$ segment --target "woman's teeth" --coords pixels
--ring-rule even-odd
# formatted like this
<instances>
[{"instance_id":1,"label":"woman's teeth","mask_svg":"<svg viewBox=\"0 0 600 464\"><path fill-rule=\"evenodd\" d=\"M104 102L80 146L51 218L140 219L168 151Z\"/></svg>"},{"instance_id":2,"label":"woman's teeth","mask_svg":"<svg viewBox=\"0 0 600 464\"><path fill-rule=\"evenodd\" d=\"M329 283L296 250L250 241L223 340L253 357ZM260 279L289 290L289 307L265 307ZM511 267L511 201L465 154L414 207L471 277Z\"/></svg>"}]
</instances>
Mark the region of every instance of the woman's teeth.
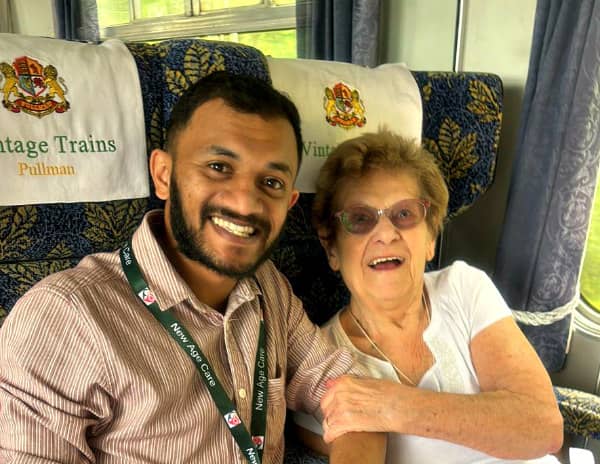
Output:
<instances>
[{"instance_id":1,"label":"woman's teeth","mask_svg":"<svg viewBox=\"0 0 600 464\"><path fill-rule=\"evenodd\" d=\"M400 257L386 257L384 258L379 258L375 259L368 264L371 267L375 267L380 264L390 262L396 262L401 265L404 261L404 259Z\"/></svg>"}]
</instances>

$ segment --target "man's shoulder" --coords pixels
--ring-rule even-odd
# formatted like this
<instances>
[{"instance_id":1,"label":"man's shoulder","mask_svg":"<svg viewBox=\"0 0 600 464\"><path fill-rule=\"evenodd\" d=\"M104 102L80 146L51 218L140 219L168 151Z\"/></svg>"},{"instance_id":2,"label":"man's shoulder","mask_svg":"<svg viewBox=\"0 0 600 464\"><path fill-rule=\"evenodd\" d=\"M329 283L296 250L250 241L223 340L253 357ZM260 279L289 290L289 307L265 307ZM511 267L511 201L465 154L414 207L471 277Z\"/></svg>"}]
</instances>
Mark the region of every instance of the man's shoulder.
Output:
<instances>
[{"instance_id":1,"label":"man's shoulder","mask_svg":"<svg viewBox=\"0 0 600 464\"><path fill-rule=\"evenodd\" d=\"M261 292L267 301L276 302L279 304L289 305L295 296L291 285L286 277L275 265L271 260L267 260L258 268L254 276Z\"/></svg>"},{"instance_id":2,"label":"man's shoulder","mask_svg":"<svg viewBox=\"0 0 600 464\"><path fill-rule=\"evenodd\" d=\"M276 281L280 282L287 281L285 276L275 265L269 258L257 268L255 275L256 280L261 284L265 282Z\"/></svg>"},{"instance_id":3,"label":"man's shoulder","mask_svg":"<svg viewBox=\"0 0 600 464\"><path fill-rule=\"evenodd\" d=\"M121 275L118 255L114 252L110 253L102 253L92 254L85 257L74 267L51 274L34 285L24 296L33 293L44 292L55 295L59 297L68 298L78 293L84 292L92 286L105 285L110 285L116 279L121 279Z\"/></svg>"},{"instance_id":4,"label":"man's shoulder","mask_svg":"<svg viewBox=\"0 0 600 464\"><path fill-rule=\"evenodd\" d=\"M16 334L35 333L45 333L45 339L52 340L67 327L74 327L88 324L92 320L101 312L109 309L116 281L119 277L119 257L114 253L102 253L87 256L75 267L49 275L29 289L14 305L2 327L3 338L9 339Z\"/></svg>"}]
</instances>

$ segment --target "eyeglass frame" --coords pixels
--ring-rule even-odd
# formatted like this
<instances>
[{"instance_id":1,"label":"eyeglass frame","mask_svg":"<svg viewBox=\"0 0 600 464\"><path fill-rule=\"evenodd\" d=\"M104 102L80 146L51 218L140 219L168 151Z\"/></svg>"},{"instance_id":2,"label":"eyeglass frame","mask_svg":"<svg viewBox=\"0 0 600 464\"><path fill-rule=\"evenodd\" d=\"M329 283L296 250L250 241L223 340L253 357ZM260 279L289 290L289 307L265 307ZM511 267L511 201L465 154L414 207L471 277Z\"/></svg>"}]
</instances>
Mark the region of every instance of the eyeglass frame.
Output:
<instances>
[{"instance_id":1,"label":"eyeglass frame","mask_svg":"<svg viewBox=\"0 0 600 464\"><path fill-rule=\"evenodd\" d=\"M395 228L401 230L408 230L418 225L426 219L428 210L431 206L431 202L428 200L420 198L411 198L400 200L387 208L376 208L372 206L361 204L354 205L350 207L360 206L376 212L377 219L371 228L363 232L357 232L349 230L344 223L342 216L347 210L342 209L334 213L333 217L340 220L339 221L342 227L347 233L355 235L363 235L372 231L378 224L382 216L386 216ZM396 205L406 201L417 201L423 208L424 213L422 219L412 225L405 227L400 227L396 225L390 216L390 212Z\"/></svg>"}]
</instances>

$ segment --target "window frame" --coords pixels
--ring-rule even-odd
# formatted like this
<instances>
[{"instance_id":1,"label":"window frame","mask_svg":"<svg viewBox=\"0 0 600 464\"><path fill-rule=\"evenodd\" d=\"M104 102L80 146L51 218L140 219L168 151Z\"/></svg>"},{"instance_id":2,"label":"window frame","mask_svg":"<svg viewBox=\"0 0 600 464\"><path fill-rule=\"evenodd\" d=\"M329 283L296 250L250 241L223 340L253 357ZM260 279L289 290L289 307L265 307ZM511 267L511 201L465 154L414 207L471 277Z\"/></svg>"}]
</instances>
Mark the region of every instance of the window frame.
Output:
<instances>
[{"instance_id":1,"label":"window frame","mask_svg":"<svg viewBox=\"0 0 600 464\"><path fill-rule=\"evenodd\" d=\"M186 1L186 14L165 16L159 18L139 19L130 19L129 23L101 28L100 33L101 39L118 38L127 42L152 41L183 38L209 36L234 33L261 32L296 28L296 5L273 5L267 0L266 4L215 10L193 14ZM130 18L132 17L132 6L130 2Z\"/></svg>"},{"instance_id":2,"label":"window frame","mask_svg":"<svg viewBox=\"0 0 600 464\"><path fill-rule=\"evenodd\" d=\"M575 327L588 335L596 338L600 338L600 312L591 306L581 297L576 309L573 313L574 323Z\"/></svg>"}]
</instances>

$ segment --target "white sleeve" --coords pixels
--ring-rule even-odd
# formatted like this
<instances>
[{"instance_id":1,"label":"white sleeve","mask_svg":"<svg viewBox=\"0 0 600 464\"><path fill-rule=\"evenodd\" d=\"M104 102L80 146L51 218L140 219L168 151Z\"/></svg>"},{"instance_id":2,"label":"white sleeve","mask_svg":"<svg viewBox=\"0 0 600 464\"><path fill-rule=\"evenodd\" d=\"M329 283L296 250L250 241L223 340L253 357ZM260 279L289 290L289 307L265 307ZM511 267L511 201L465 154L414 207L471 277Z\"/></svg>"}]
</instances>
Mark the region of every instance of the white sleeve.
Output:
<instances>
[{"instance_id":1,"label":"white sleeve","mask_svg":"<svg viewBox=\"0 0 600 464\"><path fill-rule=\"evenodd\" d=\"M470 337L472 339L482 330L503 318L508 317L512 317L512 313L499 291L485 272L476 268L463 263L460 270L459 276L460 282L459 295L462 295L464 305L469 317L471 330Z\"/></svg>"},{"instance_id":2,"label":"white sleeve","mask_svg":"<svg viewBox=\"0 0 600 464\"><path fill-rule=\"evenodd\" d=\"M299 412L294 412L293 417L294 422L301 427L311 431L321 436L323 435L323 430L321 425L314 416L305 413Z\"/></svg>"}]
</instances>

